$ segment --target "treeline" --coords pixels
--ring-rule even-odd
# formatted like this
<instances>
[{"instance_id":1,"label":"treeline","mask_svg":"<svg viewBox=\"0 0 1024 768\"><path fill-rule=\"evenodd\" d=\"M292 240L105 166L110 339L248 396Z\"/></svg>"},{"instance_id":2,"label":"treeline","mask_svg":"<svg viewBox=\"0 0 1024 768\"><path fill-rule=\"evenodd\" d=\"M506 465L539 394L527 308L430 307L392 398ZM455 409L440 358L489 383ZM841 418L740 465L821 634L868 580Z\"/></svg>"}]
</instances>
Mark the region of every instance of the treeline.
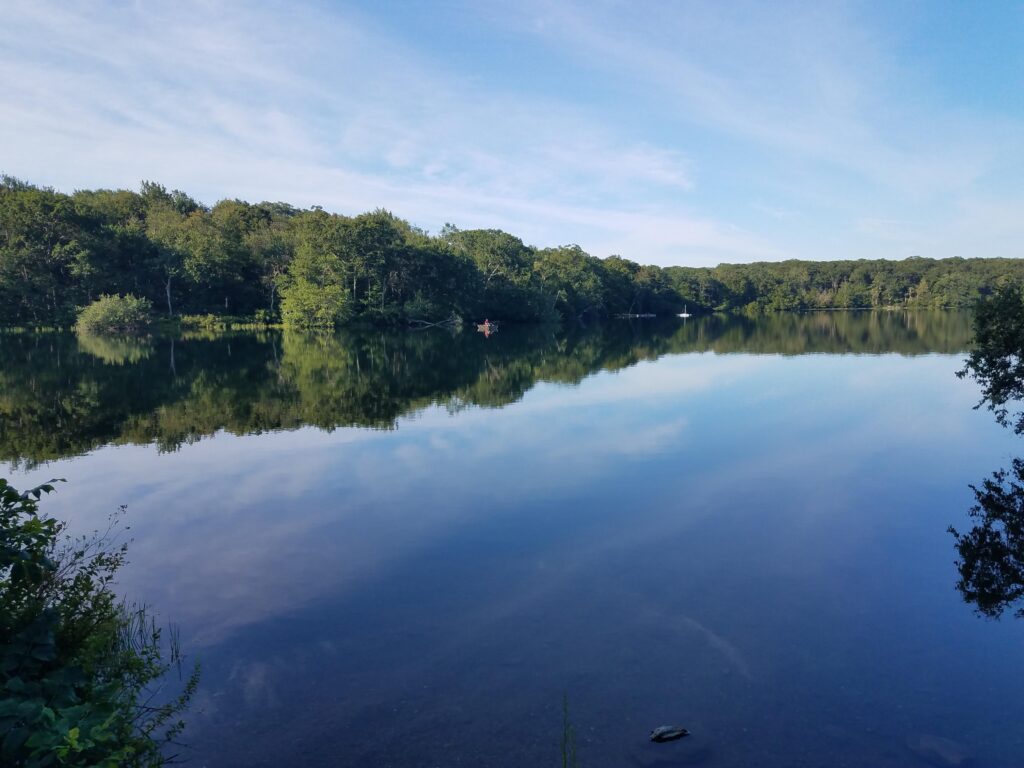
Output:
<instances>
[{"instance_id":1,"label":"treeline","mask_svg":"<svg viewBox=\"0 0 1024 768\"><path fill-rule=\"evenodd\" d=\"M129 294L146 299L168 316L216 314L247 317L294 326L328 326L357 321L384 323L487 317L510 321L584 320L619 314L674 314L686 307L692 312L891 307L963 307L1007 281L1024 279L1024 262L1014 259L925 259L818 262L793 261L698 268L644 266L619 256L596 258L574 245L538 249L501 230L461 230L449 224L433 236L382 209L352 217L278 203L224 200L209 208L183 192L145 181L139 190L84 190L68 195L5 177L0 178L0 325L71 325L79 309L106 294Z\"/></svg>"},{"instance_id":2,"label":"treeline","mask_svg":"<svg viewBox=\"0 0 1024 768\"><path fill-rule=\"evenodd\" d=\"M189 332L183 335L119 338L63 333L0 332L0 460L28 466L86 452L109 443L155 444L162 450L172 450L223 429L238 435L313 426L328 430L343 427L393 429L401 417L436 404L454 412L469 407L499 408L515 402L539 382L575 384L601 370L615 371L668 354L700 353L795 354L961 353L972 336L968 312L838 312L804 315L781 313L758 319L720 314L686 322L608 323L584 330L538 325L509 328L488 339L477 333L366 331L341 331L331 334L273 330L259 333Z\"/></svg>"}]
</instances>

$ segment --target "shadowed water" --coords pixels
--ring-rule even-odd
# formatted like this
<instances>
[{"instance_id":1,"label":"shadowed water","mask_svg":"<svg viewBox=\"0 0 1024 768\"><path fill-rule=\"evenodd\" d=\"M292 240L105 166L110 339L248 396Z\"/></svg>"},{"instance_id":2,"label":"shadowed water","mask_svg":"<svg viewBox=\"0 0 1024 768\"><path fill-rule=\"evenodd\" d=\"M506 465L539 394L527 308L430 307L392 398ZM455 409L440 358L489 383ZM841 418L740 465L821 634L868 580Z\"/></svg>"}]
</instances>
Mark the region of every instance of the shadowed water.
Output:
<instances>
[{"instance_id":1,"label":"shadowed water","mask_svg":"<svg viewBox=\"0 0 1024 768\"><path fill-rule=\"evenodd\" d=\"M0 454L21 486L56 475L69 478L48 510L86 529L126 502L135 539L121 588L181 623L184 642L203 660L204 676L188 734L195 765L559 766L563 692L567 692L583 766L816 766L1017 765L1024 750L1024 623L981 620L959 596L949 524L964 525L974 496L967 485L1007 462L1015 441L973 406L977 385L956 378L971 332L964 314L832 313L611 326L567 335L548 329L504 329L495 336L430 332L312 337L278 333L106 342L56 335L0 335ZM682 724L694 735L669 745L646 742L651 727Z\"/></svg>"}]
</instances>

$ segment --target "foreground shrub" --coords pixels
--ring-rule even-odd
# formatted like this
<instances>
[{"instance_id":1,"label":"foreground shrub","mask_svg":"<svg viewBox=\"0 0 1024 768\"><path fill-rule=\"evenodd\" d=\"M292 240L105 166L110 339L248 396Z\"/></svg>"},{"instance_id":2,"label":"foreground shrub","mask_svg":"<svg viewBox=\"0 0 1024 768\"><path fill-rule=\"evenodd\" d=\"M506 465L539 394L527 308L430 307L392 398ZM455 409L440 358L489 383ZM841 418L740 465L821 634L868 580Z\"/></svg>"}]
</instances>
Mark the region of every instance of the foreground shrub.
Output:
<instances>
[{"instance_id":1,"label":"foreground shrub","mask_svg":"<svg viewBox=\"0 0 1024 768\"><path fill-rule=\"evenodd\" d=\"M137 333L146 329L151 323L152 304L148 299L135 297L127 293L123 296L117 295L104 295L81 310L77 316L76 330L86 333Z\"/></svg>"},{"instance_id":2,"label":"foreground shrub","mask_svg":"<svg viewBox=\"0 0 1024 768\"><path fill-rule=\"evenodd\" d=\"M160 766L169 761L163 746L173 743L184 727L179 715L186 708L198 682L198 667L184 680L179 695L163 699L156 686L174 666L180 670L181 655L174 636L165 644L159 629L145 611L119 603L111 587L115 573L124 563L126 545L118 545L111 539L112 531L74 540L66 536L64 524L38 514L37 499L54 489L49 483L21 494L0 478L0 765L33 768L49 766Z\"/></svg>"}]
</instances>

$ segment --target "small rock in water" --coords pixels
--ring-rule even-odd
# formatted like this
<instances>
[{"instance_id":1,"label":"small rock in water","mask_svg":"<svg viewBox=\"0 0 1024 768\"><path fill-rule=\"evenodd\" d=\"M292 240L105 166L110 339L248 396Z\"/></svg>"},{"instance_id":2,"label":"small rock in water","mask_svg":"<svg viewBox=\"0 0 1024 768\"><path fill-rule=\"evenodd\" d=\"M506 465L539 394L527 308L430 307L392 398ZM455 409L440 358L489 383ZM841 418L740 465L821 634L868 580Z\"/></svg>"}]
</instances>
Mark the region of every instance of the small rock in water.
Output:
<instances>
[{"instance_id":1,"label":"small rock in water","mask_svg":"<svg viewBox=\"0 0 1024 768\"><path fill-rule=\"evenodd\" d=\"M966 748L962 745L950 739L929 734L921 734L907 740L907 746L914 753L931 764L940 768L955 768L966 765L970 756Z\"/></svg>"},{"instance_id":2,"label":"small rock in water","mask_svg":"<svg viewBox=\"0 0 1024 768\"><path fill-rule=\"evenodd\" d=\"M651 731L650 738L652 742L660 743L672 741L679 739L689 734L688 730L682 727L670 726L660 726Z\"/></svg>"}]
</instances>

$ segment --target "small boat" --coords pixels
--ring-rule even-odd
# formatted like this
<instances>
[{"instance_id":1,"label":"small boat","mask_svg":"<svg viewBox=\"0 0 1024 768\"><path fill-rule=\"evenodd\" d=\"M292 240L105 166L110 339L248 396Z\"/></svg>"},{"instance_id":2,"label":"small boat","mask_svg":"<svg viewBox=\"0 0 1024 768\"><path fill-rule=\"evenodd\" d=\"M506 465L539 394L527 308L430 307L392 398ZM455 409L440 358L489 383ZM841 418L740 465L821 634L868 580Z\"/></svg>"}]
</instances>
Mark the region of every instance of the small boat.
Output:
<instances>
[{"instance_id":1,"label":"small boat","mask_svg":"<svg viewBox=\"0 0 1024 768\"><path fill-rule=\"evenodd\" d=\"M481 324L477 324L477 330L485 335L485 337L489 337L493 333L497 332L498 328L497 323L492 323L488 320L485 320L485 322Z\"/></svg>"},{"instance_id":2,"label":"small boat","mask_svg":"<svg viewBox=\"0 0 1024 768\"><path fill-rule=\"evenodd\" d=\"M687 307L688 306L684 305L684 310L682 313L678 313L677 316L681 318L688 318L692 316L691 314L687 312Z\"/></svg>"}]
</instances>

